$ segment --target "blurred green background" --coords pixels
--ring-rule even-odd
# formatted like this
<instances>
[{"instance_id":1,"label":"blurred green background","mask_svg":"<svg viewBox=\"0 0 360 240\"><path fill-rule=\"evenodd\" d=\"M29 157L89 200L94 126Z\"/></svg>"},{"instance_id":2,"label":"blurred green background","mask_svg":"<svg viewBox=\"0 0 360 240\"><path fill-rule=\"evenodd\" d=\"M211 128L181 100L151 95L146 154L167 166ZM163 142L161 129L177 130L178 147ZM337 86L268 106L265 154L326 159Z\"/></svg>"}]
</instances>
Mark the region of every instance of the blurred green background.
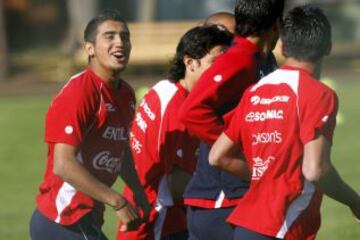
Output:
<instances>
[{"instance_id":1,"label":"blurred green background","mask_svg":"<svg viewBox=\"0 0 360 240\"><path fill-rule=\"evenodd\" d=\"M86 59L81 50L81 34L84 23L99 10L110 7L119 9L127 20L131 21L130 30L132 31L133 53L129 67L123 75L137 89L147 87L165 76L167 65L179 36L187 29L201 22L208 14L218 11L232 11L234 0L126 0L122 1L110 0L106 1L86 0L61 1L51 0L0 0L0 7L0 193L0 240L18 240L29 239L28 225L31 214L35 206L35 196L44 173L46 154L46 145L42 142L44 130L45 114L52 97L69 77L84 67ZM339 96L341 117L335 135L332 158L342 177L360 193L359 165L360 147L359 137L360 133L360 83L358 79L360 74L360 1L348 1L324 0L320 1L294 0L288 2L287 8L309 2L320 4L330 18L333 27L334 47L332 54L325 62L323 77L334 86ZM352 218L349 209L325 197L322 209L323 221L318 240L353 240L360 239L360 228ZM162 54L161 58L149 53L144 60L135 51L144 51L140 46L145 43L137 40L144 38L144 32L140 27L150 22L154 25L145 25L156 29L145 37L157 41L153 35L161 33L162 38L169 39L169 43L159 44L150 41L156 51ZM114 239L118 219L112 210L108 208L104 230L110 239ZM121 191L122 183L118 181L115 188ZM75 19L78 12L78 4L83 13Z\"/></svg>"}]
</instances>

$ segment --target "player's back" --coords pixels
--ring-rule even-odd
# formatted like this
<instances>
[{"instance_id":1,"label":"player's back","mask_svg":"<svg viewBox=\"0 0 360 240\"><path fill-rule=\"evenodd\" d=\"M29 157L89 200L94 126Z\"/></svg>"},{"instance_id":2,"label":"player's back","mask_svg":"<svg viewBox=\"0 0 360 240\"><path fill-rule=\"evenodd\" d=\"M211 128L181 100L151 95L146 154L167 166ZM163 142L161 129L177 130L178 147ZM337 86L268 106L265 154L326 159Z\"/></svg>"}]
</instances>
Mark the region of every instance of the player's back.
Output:
<instances>
[{"instance_id":1,"label":"player's back","mask_svg":"<svg viewBox=\"0 0 360 240\"><path fill-rule=\"evenodd\" d=\"M319 208L321 201L321 196L312 184L304 179L301 168L304 144L314 138L318 126L327 121L330 117L331 112L327 112L326 104L336 104L332 99L336 99L334 92L324 85L310 76L305 70L284 67L272 73L247 90L239 108L242 112L238 118L241 125L241 139L245 155L252 169L252 180L249 192L244 197L229 220L238 223L242 226L262 233L279 237L283 237L295 221L306 220L308 228L298 230L298 234L308 234L316 231L320 224L320 217ZM330 120L328 124L335 124Z\"/></svg>"}]
</instances>

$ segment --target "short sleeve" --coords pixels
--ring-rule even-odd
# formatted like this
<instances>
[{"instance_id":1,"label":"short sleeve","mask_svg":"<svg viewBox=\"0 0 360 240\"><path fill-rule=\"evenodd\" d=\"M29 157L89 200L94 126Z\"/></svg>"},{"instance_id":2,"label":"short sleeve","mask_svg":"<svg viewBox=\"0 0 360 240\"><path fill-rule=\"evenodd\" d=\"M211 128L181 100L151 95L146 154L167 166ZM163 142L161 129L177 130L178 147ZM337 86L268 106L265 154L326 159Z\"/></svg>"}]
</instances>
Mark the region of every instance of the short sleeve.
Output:
<instances>
[{"instance_id":1,"label":"short sleeve","mask_svg":"<svg viewBox=\"0 0 360 240\"><path fill-rule=\"evenodd\" d=\"M332 141L333 135L336 124L336 117L338 109L338 99L335 93L331 90L327 90L316 94L316 96L312 98L307 102L303 106L300 110L300 137L303 144L305 144L320 135L324 135L331 143Z\"/></svg>"},{"instance_id":2,"label":"short sleeve","mask_svg":"<svg viewBox=\"0 0 360 240\"><path fill-rule=\"evenodd\" d=\"M66 143L74 146L78 146L82 140L88 128L90 128L92 124L95 124L95 120L98 99L98 95L95 90L85 84L77 82L76 79L68 83L53 100L50 106L46 117L45 138L45 142L60 143Z\"/></svg>"}]
</instances>

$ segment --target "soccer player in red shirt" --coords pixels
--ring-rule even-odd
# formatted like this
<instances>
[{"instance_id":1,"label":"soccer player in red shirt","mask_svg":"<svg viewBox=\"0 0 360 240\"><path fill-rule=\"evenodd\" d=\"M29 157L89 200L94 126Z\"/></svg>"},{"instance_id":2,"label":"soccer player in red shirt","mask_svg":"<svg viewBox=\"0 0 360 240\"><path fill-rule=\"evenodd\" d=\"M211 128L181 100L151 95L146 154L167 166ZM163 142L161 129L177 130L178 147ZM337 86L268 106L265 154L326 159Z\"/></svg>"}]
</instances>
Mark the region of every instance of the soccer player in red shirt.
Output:
<instances>
[{"instance_id":1,"label":"soccer player in red shirt","mask_svg":"<svg viewBox=\"0 0 360 240\"><path fill-rule=\"evenodd\" d=\"M196 153L199 143L197 139L189 136L184 124L179 119L178 110L201 75L212 63L218 55L222 53L224 47L228 47L232 39L231 35L215 26L200 26L189 30L181 39L177 47L176 53L169 71L169 79L160 81L148 91L142 100L135 115L135 120L132 126L130 142L137 172L152 207L149 222L143 223L137 231L127 232L118 232L117 240L178 239L187 239L186 210L183 203L182 194L187 182L194 170L197 158ZM126 186L123 194L131 202L132 194Z\"/></svg>"},{"instance_id":2,"label":"soccer player in red shirt","mask_svg":"<svg viewBox=\"0 0 360 240\"><path fill-rule=\"evenodd\" d=\"M291 10L286 17L280 35L283 55L287 58L283 66L247 89L228 127L215 143L210 151L210 163L239 176L245 165L244 161L232 159L232 152L242 150L251 170L251 182L249 190L239 202L237 207L227 220L236 227L233 239L242 240L248 239L257 240L276 239L307 240L314 239L320 226L320 206L323 193L336 200L350 207L356 218L360 219L360 196L342 180L330 160L330 154L338 107L338 99L334 91L319 81L322 59L331 51L331 26L323 12L318 8L307 5Z\"/></svg>"},{"instance_id":3,"label":"soccer player in red shirt","mask_svg":"<svg viewBox=\"0 0 360 240\"><path fill-rule=\"evenodd\" d=\"M247 190L249 183L210 166L208 160L209 149L215 140L219 137L225 126L225 120L231 116L231 112L238 103L243 93L248 86L256 82L262 76L273 71L278 66L271 52L278 38L278 31L282 16L284 5L284 0L238 0L235 7L235 18L236 24L235 35L231 47L227 49L201 77L180 109L180 116L190 134L195 136L201 140L199 155L195 172L186 189L184 195L185 202L188 207L188 226L191 240L200 239L231 239L233 235L233 228L226 223L226 219L237 203Z\"/></svg>"},{"instance_id":4,"label":"soccer player in red shirt","mask_svg":"<svg viewBox=\"0 0 360 240\"><path fill-rule=\"evenodd\" d=\"M33 240L54 239L98 239L107 239L101 230L103 219L104 204L111 206L124 224L124 230L134 228L138 225L140 218L134 207L120 194L111 188L120 173L124 180L134 191L138 206L142 208L144 215L148 214L149 206L136 174L128 146L128 129L134 114L135 99L133 89L119 76L128 63L131 47L128 27L117 11L106 11L90 21L84 31L85 47L89 60L88 68L70 79L53 100L49 108L46 118L45 140L48 145L47 165L43 182L40 186L40 192L36 198L37 208L32 217L30 226L31 236Z\"/></svg>"}]
</instances>

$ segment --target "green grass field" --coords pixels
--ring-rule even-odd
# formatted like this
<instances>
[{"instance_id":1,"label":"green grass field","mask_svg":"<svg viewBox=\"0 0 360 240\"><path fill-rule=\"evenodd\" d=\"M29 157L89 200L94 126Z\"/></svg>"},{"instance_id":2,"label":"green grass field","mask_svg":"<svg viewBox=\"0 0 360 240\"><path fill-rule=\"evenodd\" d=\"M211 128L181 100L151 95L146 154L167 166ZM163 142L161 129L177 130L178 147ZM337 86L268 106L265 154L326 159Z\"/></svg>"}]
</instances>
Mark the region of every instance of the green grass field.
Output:
<instances>
[{"instance_id":1,"label":"green grass field","mask_svg":"<svg viewBox=\"0 0 360 240\"><path fill-rule=\"evenodd\" d=\"M34 197L37 192L37 188L42 178L45 165L46 147L42 140L43 135L45 114L50 100L50 96L36 96L32 97L22 97L0 98L0 190L1 194L0 217L0 240L20 240L29 239L28 228L29 219L35 206ZM333 162L345 180L360 193L360 143L359 139L360 133L360 106L359 101L360 83L352 81L344 83L338 83L337 90L341 104L340 110L344 116L345 121L337 127L334 143L333 154ZM317 239L324 240L335 240L360 239L360 228L351 217L349 210L345 207L325 197L322 209L323 222ZM110 239L114 239L117 223L117 219L114 213L110 209L106 215L106 221L104 229ZM121 189L120 180L115 187Z\"/></svg>"}]
</instances>

